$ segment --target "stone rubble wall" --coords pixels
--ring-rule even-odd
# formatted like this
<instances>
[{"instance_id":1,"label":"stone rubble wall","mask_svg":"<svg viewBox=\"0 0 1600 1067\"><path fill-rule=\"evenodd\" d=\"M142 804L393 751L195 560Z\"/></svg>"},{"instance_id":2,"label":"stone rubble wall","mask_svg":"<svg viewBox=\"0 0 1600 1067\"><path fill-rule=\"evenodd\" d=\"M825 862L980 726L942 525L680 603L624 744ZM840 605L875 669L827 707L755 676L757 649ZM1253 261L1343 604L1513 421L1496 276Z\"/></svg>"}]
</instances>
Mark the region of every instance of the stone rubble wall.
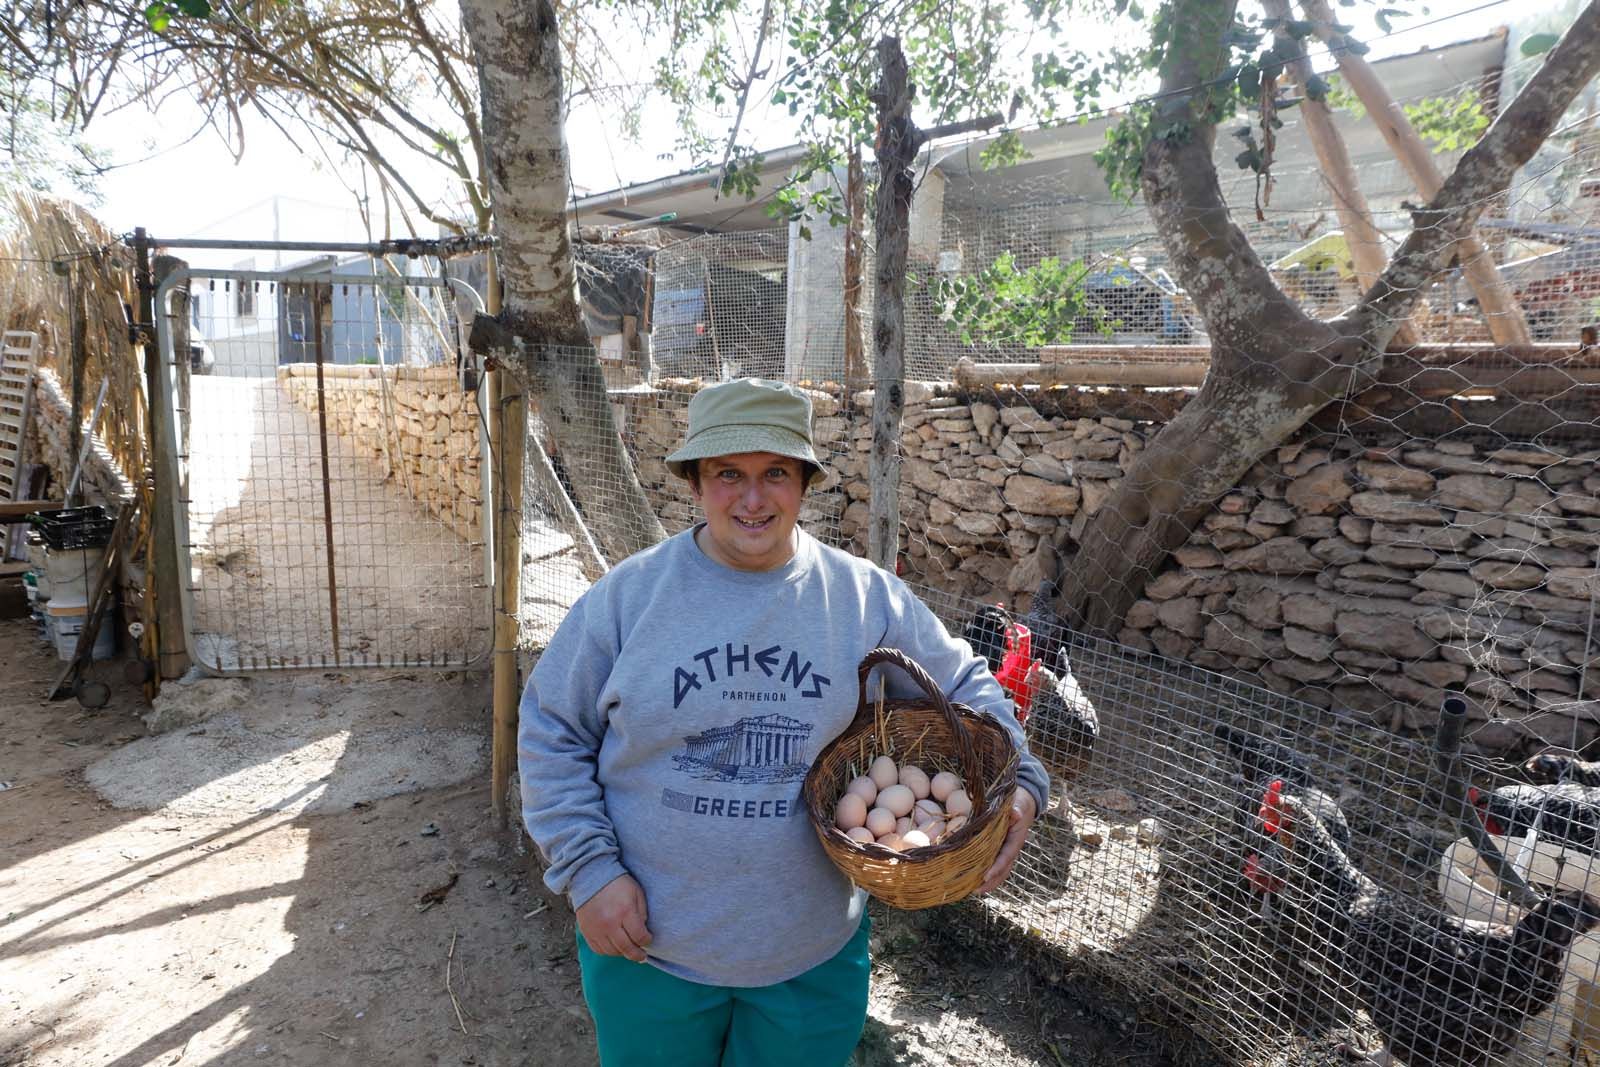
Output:
<instances>
[{"instance_id":1,"label":"stone rubble wall","mask_svg":"<svg viewBox=\"0 0 1600 1067\"><path fill-rule=\"evenodd\" d=\"M338 365L324 367L324 387L330 430L355 445L390 474L390 478L463 539L481 540L482 487L479 460L479 417L473 397L460 388L453 367L391 367ZM296 404L314 414L318 408L315 364L289 364L278 368L278 382Z\"/></svg>"},{"instance_id":2,"label":"stone rubble wall","mask_svg":"<svg viewBox=\"0 0 1600 1067\"><path fill-rule=\"evenodd\" d=\"M1484 751L1511 753L1548 743L1585 745L1600 736L1600 671L1588 677L1590 611L1600 590L1595 554L1600 546L1600 449L1584 446L1531 447L1488 436L1480 443L1330 435L1308 429L1255 467L1149 581L1118 636L1129 647L1254 680L1324 707L1348 707L1396 729L1429 726L1446 691L1464 691L1478 721L1470 737ZM907 382L901 496L904 577L947 594L1027 609L1056 543L1068 565L1079 536L1161 424L1124 418L1045 412L1091 410L1084 390L1052 390L1009 405L957 395L950 386ZM863 552L869 499L870 393L848 398L814 391L814 433L836 476L808 497L807 517L840 515L836 541ZM682 440L687 401L700 383L675 380L653 393L622 397L641 478L669 529L683 528L695 516L689 493L660 460Z\"/></svg>"}]
</instances>

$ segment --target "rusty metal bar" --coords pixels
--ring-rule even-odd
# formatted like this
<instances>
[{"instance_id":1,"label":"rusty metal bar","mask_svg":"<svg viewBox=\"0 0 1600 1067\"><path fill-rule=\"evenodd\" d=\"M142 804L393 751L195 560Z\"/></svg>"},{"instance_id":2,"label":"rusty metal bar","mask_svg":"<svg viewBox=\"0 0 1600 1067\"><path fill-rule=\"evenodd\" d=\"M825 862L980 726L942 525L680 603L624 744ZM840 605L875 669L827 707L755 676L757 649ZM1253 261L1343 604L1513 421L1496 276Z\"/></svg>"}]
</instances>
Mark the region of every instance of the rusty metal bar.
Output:
<instances>
[{"instance_id":1,"label":"rusty metal bar","mask_svg":"<svg viewBox=\"0 0 1600 1067\"><path fill-rule=\"evenodd\" d=\"M325 349L323 335L322 297L325 291L331 299L332 286L318 283L311 286L312 304L312 328L317 380L317 404L328 583L328 592L334 665L341 665L339 620L333 523L331 504L331 482L324 380Z\"/></svg>"}]
</instances>

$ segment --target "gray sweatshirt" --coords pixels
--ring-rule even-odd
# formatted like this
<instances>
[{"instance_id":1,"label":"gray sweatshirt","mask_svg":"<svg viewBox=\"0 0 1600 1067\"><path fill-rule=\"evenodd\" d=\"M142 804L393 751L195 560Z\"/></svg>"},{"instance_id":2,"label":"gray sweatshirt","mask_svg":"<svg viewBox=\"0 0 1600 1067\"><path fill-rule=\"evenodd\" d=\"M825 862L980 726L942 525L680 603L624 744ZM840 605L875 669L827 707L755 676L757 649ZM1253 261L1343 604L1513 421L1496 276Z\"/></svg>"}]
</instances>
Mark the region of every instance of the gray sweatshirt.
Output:
<instances>
[{"instance_id":1,"label":"gray sweatshirt","mask_svg":"<svg viewBox=\"0 0 1600 1067\"><path fill-rule=\"evenodd\" d=\"M992 713L1024 744L1010 701L966 642L955 639L897 577L799 532L799 550L785 566L766 572L742 572L716 563L699 550L691 529L624 561L580 597L540 658L521 700L518 752L525 826L549 862L545 883L579 907L614 878L631 873L645 892L650 932L649 961L669 973L706 984L748 987L784 982L833 956L855 932L865 900L823 853L799 800L803 779L820 750L849 724L857 707L857 664L875 646L896 646L918 661L954 700ZM1045 809L1049 779L1037 759L1024 755L1018 780ZM919 693L902 671L880 667L892 696Z\"/></svg>"}]
</instances>

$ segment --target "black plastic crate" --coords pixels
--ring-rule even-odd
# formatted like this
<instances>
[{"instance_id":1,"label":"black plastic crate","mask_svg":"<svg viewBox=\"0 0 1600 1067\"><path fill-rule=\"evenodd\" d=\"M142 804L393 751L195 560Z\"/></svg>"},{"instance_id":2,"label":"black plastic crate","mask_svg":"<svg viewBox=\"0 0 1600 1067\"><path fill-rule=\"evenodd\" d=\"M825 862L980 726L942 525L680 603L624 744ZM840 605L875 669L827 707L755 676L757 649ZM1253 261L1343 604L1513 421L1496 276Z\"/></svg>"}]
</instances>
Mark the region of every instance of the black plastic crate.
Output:
<instances>
[{"instance_id":1,"label":"black plastic crate","mask_svg":"<svg viewBox=\"0 0 1600 1067\"><path fill-rule=\"evenodd\" d=\"M34 513L28 517L30 522L39 532L48 548L56 550L94 548L108 545L116 521L99 504L85 507L63 509L59 511Z\"/></svg>"}]
</instances>

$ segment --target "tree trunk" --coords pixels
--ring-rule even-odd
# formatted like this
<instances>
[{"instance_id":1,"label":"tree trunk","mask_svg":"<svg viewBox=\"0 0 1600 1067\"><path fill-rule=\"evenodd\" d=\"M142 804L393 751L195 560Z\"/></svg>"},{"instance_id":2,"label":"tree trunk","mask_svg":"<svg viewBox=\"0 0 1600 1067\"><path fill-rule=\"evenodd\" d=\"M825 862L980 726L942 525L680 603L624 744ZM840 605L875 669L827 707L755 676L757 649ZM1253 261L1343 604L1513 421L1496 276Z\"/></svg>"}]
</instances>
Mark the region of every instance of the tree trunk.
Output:
<instances>
[{"instance_id":1,"label":"tree trunk","mask_svg":"<svg viewBox=\"0 0 1600 1067\"><path fill-rule=\"evenodd\" d=\"M1261 457L1282 442L1327 403L1370 385L1381 365L1381 353L1433 279L1446 268L1461 236L1470 232L1487 199L1501 192L1546 138L1575 94L1600 71L1600 0L1591 0L1521 93L1458 164L1432 203L1414 214L1414 229L1371 290L1352 312L1326 323L1314 321L1283 295L1227 211L1212 162L1215 127L1203 119L1208 101L1184 87L1210 84L1226 61L1222 37L1233 20L1232 0L1177 0L1173 24L1191 27L1163 60L1161 96L1144 159L1142 182L1145 199L1180 282L1191 293L1213 339L1212 368L1195 399L1155 437L1088 526L1062 580L1057 610L1076 625L1112 634L1148 580L1221 496Z\"/></svg>"},{"instance_id":2,"label":"tree trunk","mask_svg":"<svg viewBox=\"0 0 1600 1067\"><path fill-rule=\"evenodd\" d=\"M603 551L613 563L662 539L666 536L638 481L614 421L600 364L579 315L566 209L570 180L564 130L565 104L556 16L549 0L464 0L461 13L479 62L483 130L498 247L497 264L505 292L503 308L495 318L502 329L474 335L495 338L503 351L515 337L514 350L530 395L543 414L575 489L576 500Z\"/></svg>"},{"instance_id":3,"label":"tree trunk","mask_svg":"<svg viewBox=\"0 0 1600 1067\"><path fill-rule=\"evenodd\" d=\"M1336 20L1325 0L1299 0L1319 37L1330 46L1342 73L1410 177L1421 196L1431 201L1438 193L1444 181L1433 156L1404 113L1364 58L1348 45L1344 34L1335 28ZM1466 279L1478 299L1492 338L1500 345L1529 344L1532 339L1522 312L1487 250L1473 229L1465 232L1456 250Z\"/></svg>"},{"instance_id":4,"label":"tree trunk","mask_svg":"<svg viewBox=\"0 0 1600 1067\"><path fill-rule=\"evenodd\" d=\"M876 267L873 432L870 465L869 558L880 567L893 571L899 551L899 508L900 436L904 402L904 322L903 291L909 240L909 215L914 186L910 165L920 146L920 135L910 117L911 91L907 81L907 64L897 38L885 36L879 43L880 81L875 95L879 119L876 152L880 172L875 204Z\"/></svg>"}]
</instances>

